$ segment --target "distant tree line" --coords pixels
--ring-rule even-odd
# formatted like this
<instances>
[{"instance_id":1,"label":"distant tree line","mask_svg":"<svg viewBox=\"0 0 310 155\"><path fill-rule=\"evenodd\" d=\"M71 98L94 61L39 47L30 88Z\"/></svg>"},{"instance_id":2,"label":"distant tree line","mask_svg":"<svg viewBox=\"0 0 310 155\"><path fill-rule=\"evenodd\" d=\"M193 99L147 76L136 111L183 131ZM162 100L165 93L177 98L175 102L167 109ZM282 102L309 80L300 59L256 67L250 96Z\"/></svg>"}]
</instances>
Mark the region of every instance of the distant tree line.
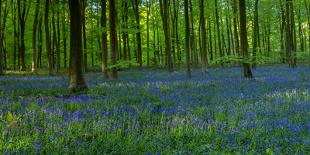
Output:
<instances>
[{"instance_id":1,"label":"distant tree line","mask_svg":"<svg viewBox=\"0 0 310 155\"><path fill-rule=\"evenodd\" d=\"M223 67L228 64L243 65L245 78L253 78L251 68L256 68L257 64L272 63L282 63L287 64L291 67L295 67L298 61L310 64L310 1L306 0L249 1L243 0L214 0L210 1L202 0L34 0L21 0L17 1L5 0L0 0L0 75L5 70L36 71L40 69L48 68L49 74L58 73L61 69L69 67L70 83L70 89L74 91L84 90L86 86L83 76L84 72L97 68L101 68L105 78L117 79L117 72L119 68L164 67L170 72L180 69L185 65L187 77L191 79L191 68L201 67L202 72L206 73L208 66L218 64Z\"/></svg>"}]
</instances>

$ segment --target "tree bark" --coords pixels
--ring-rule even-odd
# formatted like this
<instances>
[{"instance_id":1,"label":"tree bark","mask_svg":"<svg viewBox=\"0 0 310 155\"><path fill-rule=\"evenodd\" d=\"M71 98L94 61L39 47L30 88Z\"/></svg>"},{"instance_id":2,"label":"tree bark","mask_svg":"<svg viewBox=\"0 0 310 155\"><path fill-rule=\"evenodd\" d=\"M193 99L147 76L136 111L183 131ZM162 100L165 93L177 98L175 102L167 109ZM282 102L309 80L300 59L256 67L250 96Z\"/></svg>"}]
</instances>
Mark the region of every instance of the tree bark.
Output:
<instances>
[{"instance_id":1,"label":"tree bark","mask_svg":"<svg viewBox=\"0 0 310 155\"><path fill-rule=\"evenodd\" d=\"M61 63L60 65L61 60L60 53L60 39L61 41L60 34L60 17L59 6L60 8L59 4L59 0L56 0L56 6L57 4L56 10L57 8L56 15L57 13L56 29L56 34L57 32L56 37L57 35L56 40L56 67L58 73L61 67Z\"/></svg>"},{"instance_id":2,"label":"tree bark","mask_svg":"<svg viewBox=\"0 0 310 155\"><path fill-rule=\"evenodd\" d=\"M42 15L40 14L38 22L38 43L39 41L38 45L38 49L37 60L36 66L37 64L37 68L41 68L42 66L42 53L43 45L42 47L43 43L43 38L42 34L43 36L42 27Z\"/></svg>"},{"instance_id":3,"label":"tree bark","mask_svg":"<svg viewBox=\"0 0 310 155\"><path fill-rule=\"evenodd\" d=\"M171 51L171 39L170 34L169 17L169 8L168 1L166 0L160 0L160 10L162 18L164 31L165 41L167 61L167 67L169 72L173 72L173 67Z\"/></svg>"},{"instance_id":4,"label":"tree bark","mask_svg":"<svg viewBox=\"0 0 310 155\"><path fill-rule=\"evenodd\" d=\"M286 0L285 20L285 42L286 46L287 60L288 64L289 62L289 67L295 68L294 59L294 41L293 36L294 38L293 26L292 27L293 23L292 24L293 19L291 18L295 17L292 15L293 4L292 0Z\"/></svg>"},{"instance_id":5,"label":"tree bark","mask_svg":"<svg viewBox=\"0 0 310 155\"><path fill-rule=\"evenodd\" d=\"M103 29L101 36L102 34L102 43L101 45L102 49L101 47L102 53L102 71L104 75L105 78L108 78L107 59L108 61L107 56L107 31L106 33L107 29L107 25L106 8L106 0L101 0L101 26Z\"/></svg>"},{"instance_id":6,"label":"tree bark","mask_svg":"<svg viewBox=\"0 0 310 155\"><path fill-rule=\"evenodd\" d=\"M136 27L137 31L136 33L137 45L137 59L140 67L142 67L143 62L142 61L142 50L141 39L140 24L139 6L139 0L133 0L134 11L136 23Z\"/></svg>"},{"instance_id":7,"label":"tree bark","mask_svg":"<svg viewBox=\"0 0 310 155\"><path fill-rule=\"evenodd\" d=\"M117 63L117 59L116 55L118 50L117 33L116 26L117 15L115 3L115 0L109 0L109 7L110 11L109 16L110 38L110 61L112 66L111 69L111 77L114 81L115 80L118 78L117 75L117 67L115 66Z\"/></svg>"},{"instance_id":8,"label":"tree bark","mask_svg":"<svg viewBox=\"0 0 310 155\"><path fill-rule=\"evenodd\" d=\"M81 27L82 29L81 20L81 16L80 1L78 0L69 0L70 16L70 58L69 79L69 91L73 93L85 90L87 89L87 86L84 79L83 72L83 57L82 42Z\"/></svg>"},{"instance_id":9,"label":"tree bark","mask_svg":"<svg viewBox=\"0 0 310 155\"><path fill-rule=\"evenodd\" d=\"M186 39L185 43L186 57L187 74L187 78L190 79L191 79L191 74L190 57L190 38L189 17L188 4L188 0L184 0L184 12L185 18L184 16L185 20L185 41Z\"/></svg>"},{"instance_id":10,"label":"tree bark","mask_svg":"<svg viewBox=\"0 0 310 155\"><path fill-rule=\"evenodd\" d=\"M146 3L147 3L147 67L151 66L150 65L150 51L149 46L150 42L149 39L150 41L149 28L149 19L151 8L151 4L148 0Z\"/></svg>"},{"instance_id":11,"label":"tree bark","mask_svg":"<svg viewBox=\"0 0 310 155\"><path fill-rule=\"evenodd\" d=\"M64 52L63 50L64 63L63 61L64 65L64 68L67 68L67 37L66 30L67 32L66 24L66 20L65 22L66 16L65 9L63 11L62 23L63 37L63 44ZM65 7L64 5L63 8L65 8Z\"/></svg>"},{"instance_id":12,"label":"tree bark","mask_svg":"<svg viewBox=\"0 0 310 155\"><path fill-rule=\"evenodd\" d=\"M253 36L253 63L252 67L255 68L256 68L256 58L258 45L259 39L258 41L259 35L259 23L258 19L259 21L258 16L258 4L259 0L255 0L254 11L254 21Z\"/></svg>"},{"instance_id":13,"label":"tree bark","mask_svg":"<svg viewBox=\"0 0 310 155\"><path fill-rule=\"evenodd\" d=\"M205 19L204 14L204 0L200 0L200 17L201 33L201 45L202 49L201 47L202 57L202 72L205 73L207 72L207 58L206 43L207 45L206 38L207 38L206 35Z\"/></svg>"},{"instance_id":14,"label":"tree bark","mask_svg":"<svg viewBox=\"0 0 310 155\"><path fill-rule=\"evenodd\" d=\"M84 71L87 71L88 68L87 67L88 61L87 46L86 28L85 21L86 19L85 14L86 4L85 0L80 0L81 10L82 30L82 34L83 38L82 36L83 49L84 57L83 56L84 65L83 67Z\"/></svg>"},{"instance_id":15,"label":"tree bark","mask_svg":"<svg viewBox=\"0 0 310 155\"><path fill-rule=\"evenodd\" d=\"M224 55L223 52L222 46L221 31L220 27L221 27L219 20L218 5L218 4L217 0L215 0L215 16L217 31L218 45L220 57L220 63L222 67L224 65L222 59Z\"/></svg>"},{"instance_id":16,"label":"tree bark","mask_svg":"<svg viewBox=\"0 0 310 155\"><path fill-rule=\"evenodd\" d=\"M51 53L51 45L50 38L49 21L49 10L50 0L46 0L45 5L45 15L44 19L45 27L46 47L46 52L48 67L49 75L52 75L53 73L53 64L51 56L52 56ZM70 0L69 0L70 2L72 1Z\"/></svg>"},{"instance_id":17,"label":"tree bark","mask_svg":"<svg viewBox=\"0 0 310 155\"><path fill-rule=\"evenodd\" d=\"M245 0L239 0L240 14L240 25L241 41L241 45L243 56L243 67L244 77L247 78L253 78L252 72L249 64L248 61L249 56L248 55L248 47L247 30L246 12Z\"/></svg>"},{"instance_id":18,"label":"tree bark","mask_svg":"<svg viewBox=\"0 0 310 155\"><path fill-rule=\"evenodd\" d=\"M40 0L37 0L36 4L35 15L33 24L32 39L32 72L35 72L36 70L36 47L37 49L36 44L36 35L38 22L39 8L40 4Z\"/></svg>"},{"instance_id":19,"label":"tree bark","mask_svg":"<svg viewBox=\"0 0 310 155\"><path fill-rule=\"evenodd\" d=\"M29 12L30 4L30 2L28 2L29 5L27 6L27 1L19 1L17 2L18 6L18 14L20 30L19 37L19 59L21 63L21 67L20 70L22 71L26 71L25 53L25 34L26 22L27 16Z\"/></svg>"},{"instance_id":20,"label":"tree bark","mask_svg":"<svg viewBox=\"0 0 310 155\"><path fill-rule=\"evenodd\" d=\"M239 35L238 34L238 16L237 12L238 12L237 6L237 2L236 0L232 0L233 16L233 20L234 34L234 38L235 50L235 54L236 52L237 56L241 56L240 53Z\"/></svg>"}]
</instances>

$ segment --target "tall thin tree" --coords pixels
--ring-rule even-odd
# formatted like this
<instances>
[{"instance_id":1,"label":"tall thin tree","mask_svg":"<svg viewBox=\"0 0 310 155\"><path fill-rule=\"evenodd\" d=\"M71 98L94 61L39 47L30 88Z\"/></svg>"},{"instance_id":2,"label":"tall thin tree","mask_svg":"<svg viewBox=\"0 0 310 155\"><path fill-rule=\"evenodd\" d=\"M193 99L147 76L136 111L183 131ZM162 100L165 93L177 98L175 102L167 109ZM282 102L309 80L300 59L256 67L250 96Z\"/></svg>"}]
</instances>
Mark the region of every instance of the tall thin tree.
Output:
<instances>
[{"instance_id":1,"label":"tall thin tree","mask_svg":"<svg viewBox=\"0 0 310 155\"><path fill-rule=\"evenodd\" d=\"M167 67L169 72L173 72L173 65L171 51L171 39L170 34L169 17L169 4L168 0L159 0L160 4L160 9L163 25L165 40L165 48L167 59Z\"/></svg>"},{"instance_id":2,"label":"tall thin tree","mask_svg":"<svg viewBox=\"0 0 310 155\"><path fill-rule=\"evenodd\" d=\"M184 14L185 18L184 16L185 22L185 41L186 39L185 43L186 57L187 74L187 78L190 79L191 79L191 74L190 57L190 28L189 19L189 15L188 4L189 6L188 0L184 0Z\"/></svg>"},{"instance_id":3,"label":"tall thin tree","mask_svg":"<svg viewBox=\"0 0 310 155\"><path fill-rule=\"evenodd\" d=\"M45 38L46 44L46 53L48 68L49 74L51 75L53 71L53 66L51 50L50 34L49 25L49 14L50 0L46 0L45 3L45 10L44 21L45 31L46 35L45 33L46 40ZM70 0L69 0L70 2L72 1Z\"/></svg>"},{"instance_id":4,"label":"tall thin tree","mask_svg":"<svg viewBox=\"0 0 310 155\"><path fill-rule=\"evenodd\" d=\"M69 0L70 16L70 58L69 79L69 88L70 92L77 92L82 91L87 89L87 87L86 83L84 79L83 70L83 57L82 42L81 27L82 29L81 20L81 14L80 1L78 0Z\"/></svg>"},{"instance_id":5,"label":"tall thin tree","mask_svg":"<svg viewBox=\"0 0 310 155\"><path fill-rule=\"evenodd\" d=\"M102 35L101 33L102 39L101 47L102 53L102 71L104 75L105 78L108 78L107 59L108 61L107 53L108 55L107 49L108 51L107 46L107 25L106 8L106 0L101 0L101 26L103 30L102 31Z\"/></svg>"},{"instance_id":6,"label":"tall thin tree","mask_svg":"<svg viewBox=\"0 0 310 155\"><path fill-rule=\"evenodd\" d=\"M141 38L140 25L140 21L139 6L139 1L141 0L132 0L134 9L135 18L136 22L136 26L137 32L136 31L137 47L137 54L138 60L137 58L140 67L142 67L142 51Z\"/></svg>"},{"instance_id":7,"label":"tall thin tree","mask_svg":"<svg viewBox=\"0 0 310 155\"><path fill-rule=\"evenodd\" d=\"M117 76L117 66L116 68L117 60L117 55L118 45L116 25L117 15L115 0L109 0L109 18L110 36L110 62L112 66L111 69L111 78L115 80L115 79L119 78Z\"/></svg>"},{"instance_id":8,"label":"tall thin tree","mask_svg":"<svg viewBox=\"0 0 310 155\"><path fill-rule=\"evenodd\" d=\"M39 11L40 5L40 0L37 0L36 4L35 15L33 24L32 39L32 72L35 72L36 70L36 47L37 49L36 44L36 37L38 22Z\"/></svg>"},{"instance_id":9,"label":"tall thin tree","mask_svg":"<svg viewBox=\"0 0 310 155\"><path fill-rule=\"evenodd\" d=\"M241 42L241 46L243 57L243 67L244 77L247 78L253 78L253 75L250 66L248 62L249 56L248 51L248 47L247 30L246 12L245 0L239 0L240 14L240 30Z\"/></svg>"},{"instance_id":10,"label":"tall thin tree","mask_svg":"<svg viewBox=\"0 0 310 155\"><path fill-rule=\"evenodd\" d=\"M200 18L201 34L201 41L202 49L201 47L202 63L202 71L203 73L207 72L207 52L206 47L207 49L206 44L207 46L206 37L207 39L206 32L205 20L204 11L204 0L200 0Z\"/></svg>"}]
</instances>

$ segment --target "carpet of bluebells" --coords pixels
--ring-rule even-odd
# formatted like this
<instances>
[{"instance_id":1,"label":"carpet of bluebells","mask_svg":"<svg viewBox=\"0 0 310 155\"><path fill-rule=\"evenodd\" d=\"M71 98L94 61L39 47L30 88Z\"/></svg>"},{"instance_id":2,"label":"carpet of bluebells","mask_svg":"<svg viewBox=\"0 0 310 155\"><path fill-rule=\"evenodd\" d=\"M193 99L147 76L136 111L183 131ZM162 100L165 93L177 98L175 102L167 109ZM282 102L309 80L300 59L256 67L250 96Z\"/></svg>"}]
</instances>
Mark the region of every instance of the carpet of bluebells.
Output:
<instances>
[{"instance_id":1,"label":"carpet of bluebells","mask_svg":"<svg viewBox=\"0 0 310 155\"><path fill-rule=\"evenodd\" d=\"M119 73L119 81L105 80L102 75L98 73L87 74L86 78L89 88L87 94L71 95L66 90L68 81L66 76L44 76L40 75L10 76L0 76L0 154L33 154L37 153L44 154L139 154L239 154L310 154L310 70L305 67L290 69L285 66L267 66L254 70L255 80L242 79L242 68L218 68L210 69L207 75L203 74L198 70L193 70L193 80L187 80L184 72L167 73L161 70L154 70L126 71Z\"/></svg>"}]
</instances>

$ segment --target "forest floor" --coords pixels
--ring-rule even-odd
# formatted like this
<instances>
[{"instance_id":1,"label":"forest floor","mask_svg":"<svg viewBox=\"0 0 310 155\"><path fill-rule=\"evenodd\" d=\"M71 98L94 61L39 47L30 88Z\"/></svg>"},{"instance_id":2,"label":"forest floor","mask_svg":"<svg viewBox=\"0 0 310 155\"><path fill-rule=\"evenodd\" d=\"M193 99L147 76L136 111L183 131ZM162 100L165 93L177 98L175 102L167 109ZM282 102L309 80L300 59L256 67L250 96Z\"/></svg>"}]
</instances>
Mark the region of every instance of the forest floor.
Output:
<instances>
[{"instance_id":1,"label":"forest floor","mask_svg":"<svg viewBox=\"0 0 310 155\"><path fill-rule=\"evenodd\" d=\"M185 72L175 72L170 74L164 71L156 70L128 71L120 72L118 81L105 80L100 73L86 74L86 80L90 88L86 94L74 95L69 95L67 91L67 76L59 76L29 75L20 76L12 75L0 77L0 153L41 153L62 154L66 153L87 154L107 153L116 154L178 154L195 154L234 153L250 154L254 153L271 154L309 154L310 147L310 70L305 67L290 69L285 66L261 67L253 71L256 80L242 79L242 68L211 68L206 76L198 70L193 70L193 80L186 80Z\"/></svg>"}]
</instances>

